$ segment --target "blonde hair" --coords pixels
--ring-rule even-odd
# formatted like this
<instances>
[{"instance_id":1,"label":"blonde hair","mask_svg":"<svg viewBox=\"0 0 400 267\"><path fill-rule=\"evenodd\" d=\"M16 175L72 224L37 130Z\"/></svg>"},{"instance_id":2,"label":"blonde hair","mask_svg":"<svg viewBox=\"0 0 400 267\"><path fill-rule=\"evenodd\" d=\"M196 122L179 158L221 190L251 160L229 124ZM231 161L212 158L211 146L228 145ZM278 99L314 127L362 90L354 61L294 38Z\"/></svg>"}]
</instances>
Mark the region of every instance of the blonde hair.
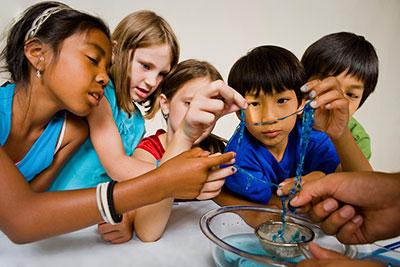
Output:
<instances>
[{"instance_id":1,"label":"blonde hair","mask_svg":"<svg viewBox=\"0 0 400 267\"><path fill-rule=\"evenodd\" d=\"M179 45L175 34L169 24L161 17L152 11L144 10L129 14L118 24L112 35L112 40L116 42L115 46L113 50L114 56L114 61L111 70L111 76L114 82L116 93L117 103L119 107L129 114L135 111L135 106L131 99L130 92L130 74L131 62L135 49L157 45L167 44L170 47L172 60L171 65L171 70L177 65L179 58ZM160 91L158 87L155 92L151 95L143 105L145 108L144 118L148 119L153 118L159 108L159 104L157 100ZM129 51L132 51L131 56Z\"/></svg>"}]
</instances>

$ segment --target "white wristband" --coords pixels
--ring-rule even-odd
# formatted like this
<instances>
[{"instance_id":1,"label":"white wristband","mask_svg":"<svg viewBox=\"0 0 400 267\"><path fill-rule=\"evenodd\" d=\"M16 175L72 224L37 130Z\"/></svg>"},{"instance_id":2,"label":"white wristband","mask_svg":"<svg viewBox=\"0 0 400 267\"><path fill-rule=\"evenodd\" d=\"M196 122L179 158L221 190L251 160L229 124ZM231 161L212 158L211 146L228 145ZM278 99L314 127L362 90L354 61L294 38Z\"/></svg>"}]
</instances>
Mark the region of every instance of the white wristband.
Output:
<instances>
[{"instance_id":1,"label":"white wristband","mask_svg":"<svg viewBox=\"0 0 400 267\"><path fill-rule=\"evenodd\" d=\"M110 182L108 182L101 185L101 202L102 202L105 213L105 215L109 224L115 225L116 224L113 219L111 215L111 213L109 207L107 196L107 191L109 183Z\"/></svg>"},{"instance_id":2,"label":"white wristband","mask_svg":"<svg viewBox=\"0 0 400 267\"><path fill-rule=\"evenodd\" d=\"M97 206L101 216L104 221L108 223L108 221L106 215L105 215L101 199L101 187L102 183L101 183L97 185L96 190L96 196Z\"/></svg>"}]
</instances>

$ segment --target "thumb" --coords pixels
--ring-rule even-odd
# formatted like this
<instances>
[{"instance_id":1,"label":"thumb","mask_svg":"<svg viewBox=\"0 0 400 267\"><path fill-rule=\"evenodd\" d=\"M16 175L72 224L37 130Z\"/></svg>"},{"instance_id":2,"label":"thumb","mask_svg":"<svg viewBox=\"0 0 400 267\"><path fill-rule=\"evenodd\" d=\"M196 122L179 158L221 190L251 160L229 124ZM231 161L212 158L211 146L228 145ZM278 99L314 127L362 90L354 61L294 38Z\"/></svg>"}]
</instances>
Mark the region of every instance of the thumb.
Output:
<instances>
[{"instance_id":1,"label":"thumb","mask_svg":"<svg viewBox=\"0 0 400 267\"><path fill-rule=\"evenodd\" d=\"M234 158L236 154L233 152L229 152L220 155L216 155L205 159L209 167L225 164L227 164Z\"/></svg>"},{"instance_id":2,"label":"thumb","mask_svg":"<svg viewBox=\"0 0 400 267\"><path fill-rule=\"evenodd\" d=\"M293 198L290 202L291 206L297 207L305 205L311 202L313 199L322 197L326 196L330 196L333 194L336 187L332 185L332 180L334 180L335 179L330 179L328 178L330 177L326 176L322 178L321 179L309 182L305 184L296 197Z\"/></svg>"},{"instance_id":3,"label":"thumb","mask_svg":"<svg viewBox=\"0 0 400 267\"><path fill-rule=\"evenodd\" d=\"M337 259L335 260L347 259L347 257L346 257L341 254L331 250L326 249L321 247L315 243L310 243L309 245L309 249L315 259Z\"/></svg>"}]
</instances>

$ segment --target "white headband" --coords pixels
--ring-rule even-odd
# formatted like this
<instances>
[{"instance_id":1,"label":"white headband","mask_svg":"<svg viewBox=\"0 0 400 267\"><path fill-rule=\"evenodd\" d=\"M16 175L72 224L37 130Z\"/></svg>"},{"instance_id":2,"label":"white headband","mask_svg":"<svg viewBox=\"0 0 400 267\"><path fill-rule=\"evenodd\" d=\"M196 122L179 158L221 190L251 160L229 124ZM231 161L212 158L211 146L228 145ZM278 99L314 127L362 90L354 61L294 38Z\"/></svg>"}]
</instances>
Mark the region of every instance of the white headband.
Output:
<instances>
[{"instance_id":1,"label":"white headband","mask_svg":"<svg viewBox=\"0 0 400 267\"><path fill-rule=\"evenodd\" d=\"M31 28L28 30L25 36L25 42L30 39L34 37L37 33L42 25L50 16L63 10L71 9L67 6L58 6L56 7L52 7L47 9L33 21Z\"/></svg>"}]
</instances>

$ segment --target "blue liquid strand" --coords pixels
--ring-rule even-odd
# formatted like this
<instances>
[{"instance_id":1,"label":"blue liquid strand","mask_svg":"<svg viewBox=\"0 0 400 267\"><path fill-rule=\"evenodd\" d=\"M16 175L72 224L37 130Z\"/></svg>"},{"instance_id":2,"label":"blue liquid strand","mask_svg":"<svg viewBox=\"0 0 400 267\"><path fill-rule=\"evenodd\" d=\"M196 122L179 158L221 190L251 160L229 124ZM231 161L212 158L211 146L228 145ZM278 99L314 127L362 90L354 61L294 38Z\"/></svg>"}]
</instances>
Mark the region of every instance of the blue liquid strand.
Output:
<instances>
[{"instance_id":1,"label":"blue liquid strand","mask_svg":"<svg viewBox=\"0 0 400 267\"><path fill-rule=\"evenodd\" d=\"M302 176L304 160L305 155L307 147L309 142L310 136L314 122L314 109L310 105L311 101L305 105L303 112L302 119L302 132L300 140L299 151L300 156L299 157L299 161L297 165L296 172L295 180L293 188L290 191L289 196L281 196L282 210L282 228L277 231L280 231L282 236L284 236L286 227L286 215L287 211L286 204L287 197L290 201L294 196L297 193L301 190L302 186Z\"/></svg>"}]
</instances>

